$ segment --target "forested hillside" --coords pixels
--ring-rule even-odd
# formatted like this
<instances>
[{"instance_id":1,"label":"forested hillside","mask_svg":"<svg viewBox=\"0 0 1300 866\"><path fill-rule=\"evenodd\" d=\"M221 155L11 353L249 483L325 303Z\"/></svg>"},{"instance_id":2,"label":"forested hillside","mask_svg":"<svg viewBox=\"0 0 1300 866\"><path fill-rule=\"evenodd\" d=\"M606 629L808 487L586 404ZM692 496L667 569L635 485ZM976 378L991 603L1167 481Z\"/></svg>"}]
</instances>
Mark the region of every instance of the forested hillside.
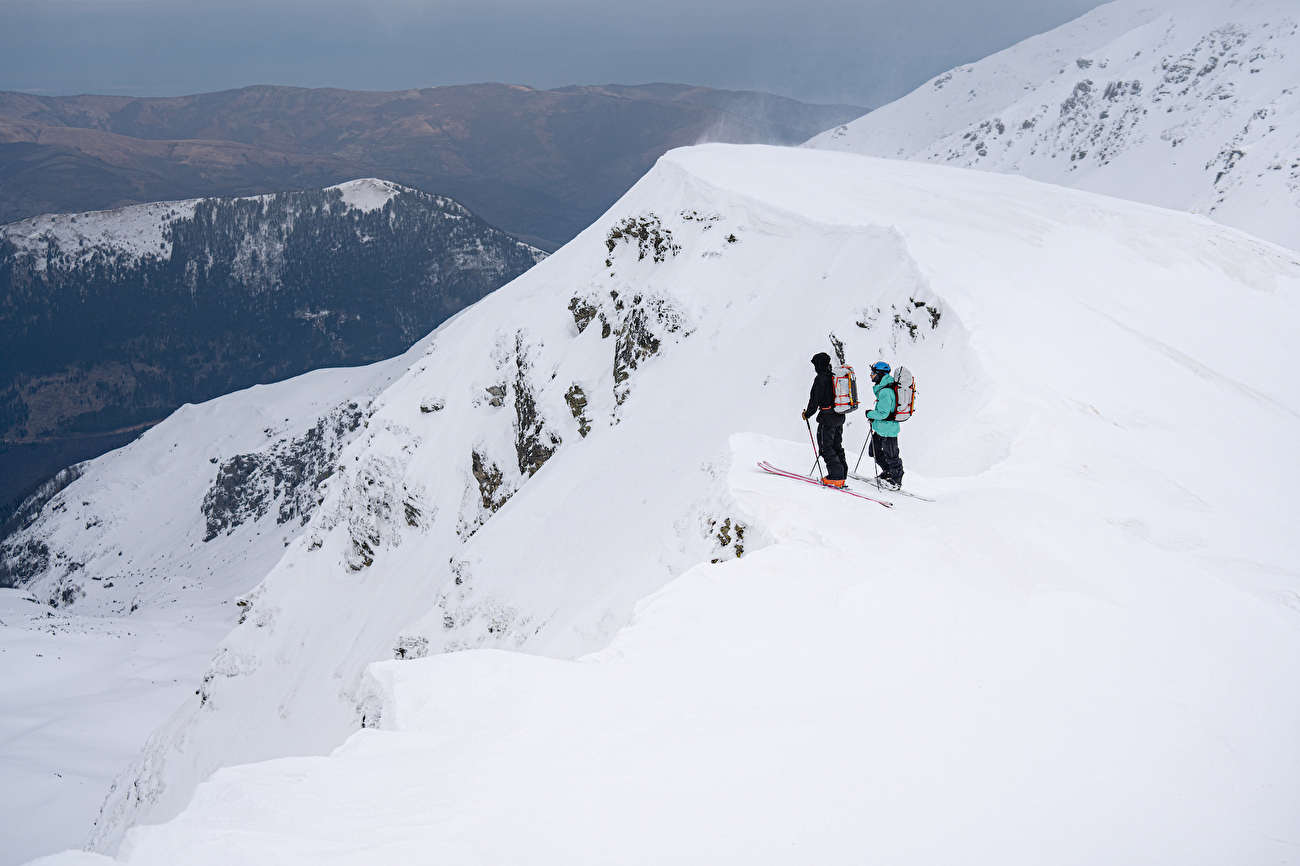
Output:
<instances>
[{"instance_id":1,"label":"forested hillside","mask_svg":"<svg viewBox=\"0 0 1300 866\"><path fill-rule=\"evenodd\" d=\"M531 267L542 254L489 225L452 200L367 179L332 188L236 199L205 199L137 206L116 211L39 217L0 228L0 434L9 443L104 433L157 421L181 405L322 367L368 363L399 354L443 320Z\"/></svg>"}]
</instances>

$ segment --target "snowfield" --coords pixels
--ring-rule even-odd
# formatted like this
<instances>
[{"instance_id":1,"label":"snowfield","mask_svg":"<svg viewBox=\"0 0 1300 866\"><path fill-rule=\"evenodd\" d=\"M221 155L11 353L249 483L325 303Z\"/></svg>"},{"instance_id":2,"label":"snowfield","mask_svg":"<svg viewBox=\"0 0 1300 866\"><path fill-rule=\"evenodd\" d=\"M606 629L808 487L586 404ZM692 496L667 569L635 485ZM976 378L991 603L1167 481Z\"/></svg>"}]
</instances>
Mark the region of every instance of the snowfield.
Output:
<instances>
[{"instance_id":1,"label":"snowfield","mask_svg":"<svg viewBox=\"0 0 1300 866\"><path fill-rule=\"evenodd\" d=\"M1291 0L1119 0L982 60L944 73L910 94L859 119L816 136L806 146L1016 174L1058 184L1197 213L1295 249L1300 248L1300 9Z\"/></svg>"},{"instance_id":2,"label":"snowfield","mask_svg":"<svg viewBox=\"0 0 1300 866\"><path fill-rule=\"evenodd\" d=\"M1290 332L1300 310L1300 256L1207 219L1009 176L815 150L711 145L672 151L598 222L559 252L437 329L423 354L373 402L361 435L344 447L316 514L255 591L193 694L117 781L88 844L127 863L988 863L1277 864L1293 859L1300 842L1300 586L1292 489L1300 473L1300 377ZM813 463L802 420L815 351L840 352L861 371L880 357L915 371L919 406L901 434L906 484L937 502L898 499L892 509L758 472L758 459L803 472ZM859 413L845 430L852 464L866 429ZM72 851L42 863L108 862Z\"/></svg>"}]
</instances>

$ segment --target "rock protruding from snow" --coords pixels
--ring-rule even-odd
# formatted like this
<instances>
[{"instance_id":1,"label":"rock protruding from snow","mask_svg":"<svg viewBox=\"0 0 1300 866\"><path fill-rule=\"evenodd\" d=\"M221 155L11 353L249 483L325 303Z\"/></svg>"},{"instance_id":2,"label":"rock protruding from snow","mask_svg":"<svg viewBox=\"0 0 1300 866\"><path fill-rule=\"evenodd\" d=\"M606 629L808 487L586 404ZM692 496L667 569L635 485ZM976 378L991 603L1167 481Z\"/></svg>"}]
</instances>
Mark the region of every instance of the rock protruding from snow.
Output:
<instances>
[{"instance_id":1,"label":"rock protruding from snow","mask_svg":"<svg viewBox=\"0 0 1300 866\"><path fill-rule=\"evenodd\" d=\"M1197 212L1294 249L1300 248L1300 15L1294 4L1283 0L1122 0L1100 7L1077 20L980 61L944 73L898 101L812 139L807 146L1015 174L1176 209Z\"/></svg>"}]
</instances>

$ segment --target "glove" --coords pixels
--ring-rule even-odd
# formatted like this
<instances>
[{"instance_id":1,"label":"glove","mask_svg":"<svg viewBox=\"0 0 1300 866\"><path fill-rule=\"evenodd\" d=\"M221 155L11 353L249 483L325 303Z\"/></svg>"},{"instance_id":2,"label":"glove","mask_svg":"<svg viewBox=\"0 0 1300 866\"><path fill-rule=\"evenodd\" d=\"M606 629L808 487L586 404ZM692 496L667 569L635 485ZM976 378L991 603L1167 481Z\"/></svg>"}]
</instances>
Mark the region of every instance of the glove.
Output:
<instances>
[{"instance_id":1,"label":"glove","mask_svg":"<svg viewBox=\"0 0 1300 866\"><path fill-rule=\"evenodd\" d=\"M808 415L806 410L802 411L801 412L801 418L806 421L808 420Z\"/></svg>"}]
</instances>

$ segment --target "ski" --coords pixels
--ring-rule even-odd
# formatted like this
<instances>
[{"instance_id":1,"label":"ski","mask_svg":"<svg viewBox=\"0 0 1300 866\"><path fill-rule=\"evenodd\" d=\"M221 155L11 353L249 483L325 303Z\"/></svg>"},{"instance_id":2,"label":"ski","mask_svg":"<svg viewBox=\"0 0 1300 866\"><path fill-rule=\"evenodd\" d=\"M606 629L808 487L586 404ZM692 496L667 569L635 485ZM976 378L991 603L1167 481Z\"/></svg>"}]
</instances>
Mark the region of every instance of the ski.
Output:
<instances>
[{"instance_id":1,"label":"ski","mask_svg":"<svg viewBox=\"0 0 1300 866\"><path fill-rule=\"evenodd\" d=\"M934 499L910 492L902 489L896 490L881 488L873 477L866 477L850 472L847 477L869 484L887 494L894 493L906 496L923 501L930 502L934 502Z\"/></svg>"},{"instance_id":2,"label":"ski","mask_svg":"<svg viewBox=\"0 0 1300 866\"><path fill-rule=\"evenodd\" d=\"M823 484L818 480L775 467L765 461L758 463L759 468L768 473L801 481L812 484L824 489L842 492L852 496L879 504L885 507L892 507L894 503L861 494L849 489L833 487Z\"/></svg>"}]
</instances>

